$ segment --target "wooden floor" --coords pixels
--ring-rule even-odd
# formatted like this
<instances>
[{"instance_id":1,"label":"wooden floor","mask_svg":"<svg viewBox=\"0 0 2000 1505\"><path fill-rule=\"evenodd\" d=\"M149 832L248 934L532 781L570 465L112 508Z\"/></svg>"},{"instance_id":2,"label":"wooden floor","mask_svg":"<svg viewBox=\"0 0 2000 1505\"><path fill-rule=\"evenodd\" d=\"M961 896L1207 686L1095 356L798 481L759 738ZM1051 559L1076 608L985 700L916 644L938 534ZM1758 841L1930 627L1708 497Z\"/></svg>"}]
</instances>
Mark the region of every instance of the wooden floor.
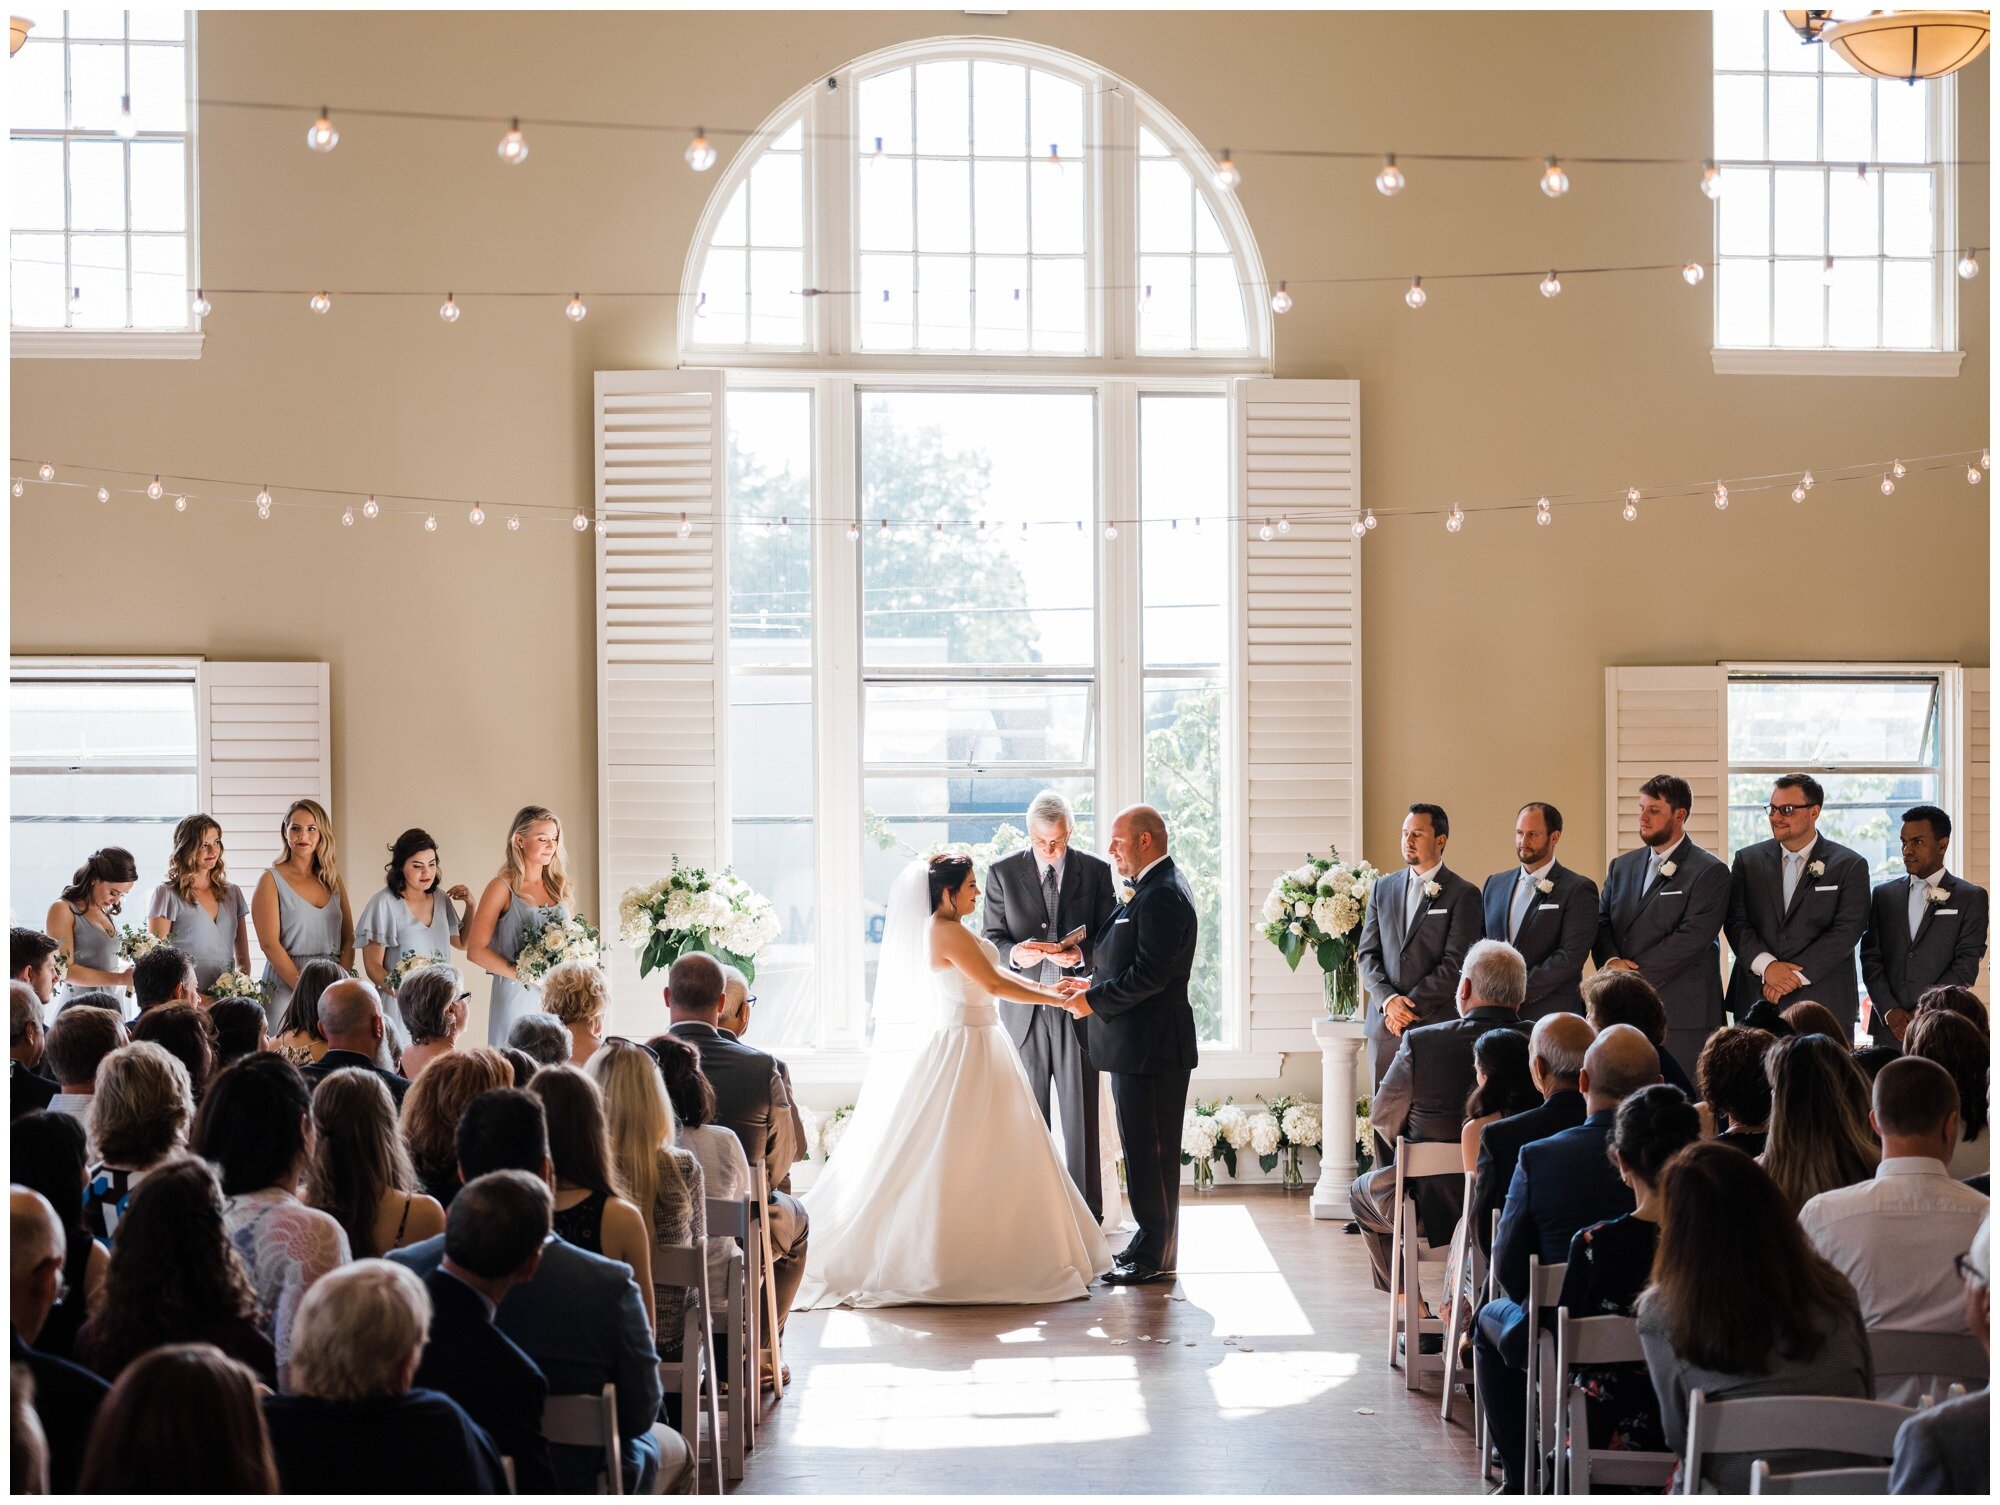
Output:
<instances>
[{"instance_id":1,"label":"wooden floor","mask_svg":"<svg viewBox=\"0 0 2000 1505\"><path fill-rule=\"evenodd\" d=\"M740 1490L747 1493L1473 1493L1480 1487L1464 1401L1452 1426L1439 1422L1436 1383L1412 1396L1384 1363L1386 1298L1372 1289L1363 1241L1309 1215L1304 1196L1244 1187L1183 1199L1180 1283L1121 1289L1094 1286L1090 1298L1052 1307L912 1308L796 1313L787 1327L787 1356L794 1383L770 1410Z\"/></svg>"}]
</instances>

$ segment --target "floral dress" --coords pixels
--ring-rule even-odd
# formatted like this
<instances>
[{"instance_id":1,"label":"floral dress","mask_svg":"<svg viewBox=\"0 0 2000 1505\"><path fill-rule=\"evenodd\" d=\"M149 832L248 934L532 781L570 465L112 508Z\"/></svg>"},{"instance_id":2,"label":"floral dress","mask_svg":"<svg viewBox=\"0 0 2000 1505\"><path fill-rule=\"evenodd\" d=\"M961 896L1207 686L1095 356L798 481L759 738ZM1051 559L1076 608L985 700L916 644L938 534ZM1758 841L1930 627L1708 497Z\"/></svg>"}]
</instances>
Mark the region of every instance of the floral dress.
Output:
<instances>
[{"instance_id":1,"label":"floral dress","mask_svg":"<svg viewBox=\"0 0 2000 1505\"><path fill-rule=\"evenodd\" d=\"M274 1344L280 1379L287 1377L293 1323L303 1295L321 1276L351 1260L346 1232L330 1214L307 1207L289 1192L275 1187L228 1198L225 1203L225 1228L250 1277L258 1302L258 1325Z\"/></svg>"},{"instance_id":2,"label":"floral dress","mask_svg":"<svg viewBox=\"0 0 2000 1505\"><path fill-rule=\"evenodd\" d=\"M1572 1240L1559 1304L1574 1317L1632 1316L1638 1298L1648 1284L1659 1231L1658 1225L1629 1214L1580 1230ZM1585 1394L1591 1449L1667 1451L1657 1400L1645 1362L1576 1367L1572 1380Z\"/></svg>"}]
</instances>

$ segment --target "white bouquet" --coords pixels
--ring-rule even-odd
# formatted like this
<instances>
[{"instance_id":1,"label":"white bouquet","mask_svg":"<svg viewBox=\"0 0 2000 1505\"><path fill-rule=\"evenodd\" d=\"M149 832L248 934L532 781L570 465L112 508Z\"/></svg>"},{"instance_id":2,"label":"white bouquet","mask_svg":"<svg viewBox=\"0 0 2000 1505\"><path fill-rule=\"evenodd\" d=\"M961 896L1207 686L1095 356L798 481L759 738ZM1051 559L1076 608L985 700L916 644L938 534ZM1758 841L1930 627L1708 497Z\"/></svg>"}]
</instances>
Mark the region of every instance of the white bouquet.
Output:
<instances>
[{"instance_id":1,"label":"white bouquet","mask_svg":"<svg viewBox=\"0 0 2000 1505\"><path fill-rule=\"evenodd\" d=\"M261 984L244 972L232 969L219 975L206 991L211 1001L234 998L244 998L262 1002L263 992Z\"/></svg>"},{"instance_id":2,"label":"white bouquet","mask_svg":"<svg viewBox=\"0 0 2000 1505\"><path fill-rule=\"evenodd\" d=\"M597 929L580 915L564 920L544 920L531 925L526 933L514 963L517 980L526 985L537 986L555 966L572 960L601 966L604 953Z\"/></svg>"},{"instance_id":3,"label":"white bouquet","mask_svg":"<svg viewBox=\"0 0 2000 1505\"><path fill-rule=\"evenodd\" d=\"M1249 1148L1250 1134L1249 1115L1239 1106L1232 1103L1224 1103L1215 1110L1214 1118L1223 1139L1232 1149L1241 1150Z\"/></svg>"},{"instance_id":4,"label":"white bouquet","mask_svg":"<svg viewBox=\"0 0 2000 1505\"><path fill-rule=\"evenodd\" d=\"M429 967L446 965L447 957L437 952L411 952L406 954L385 972L385 982L389 991L394 992L414 973Z\"/></svg>"},{"instance_id":5,"label":"white bouquet","mask_svg":"<svg viewBox=\"0 0 2000 1505\"><path fill-rule=\"evenodd\" d=\"M1287 1109L1280 1117L1280 1126L1287 1141L1302 1148L1316 1147L1321 1143L1323 1127L1320 1106L1314 1103L1301 1102Z\"/></svg>"},{"instance_id":6,"label":"white bouquet","mask_svg":"<svg viewBox=\"0 0 2000 1505\"><path fill-rule=\"evenodd\" d=\"M1214 1117L1190 1109L1184 1121L1181 1145L1183 1162L1190 1162L1211 1159L1215 1153L1218 1137L1218 1131Z\"/></svg>"},{"instance_id":7,"label":"white bouquet","mask_svg":"<svg viewBox=\"0 0 2000 1505\"><path fill-rule=\"evenodd\" d=\"M135 962L165 942L145 927L123 926L120 930L118 950L122 958Z\"/></svg>"},{"instance_id":8,"label":"white bouquet","mask_svg":"<svg viewBox=\"0 0 2000 1505\"><path fill-rule=\"evenodd\" d=\"M1259 1110L1248 1115L1249 1127L1249 1147L1267 1171L1274 1162L1282 1139L1282 1131L1275 1117L1267 1111Z\"/></svg>"},{"instance_id":9,"label":"white bouquet","mask_svg":"<svg viewBox=\"0 0 2000 1505\"><path fill-rule=\"evenodd\" d=\"M754 980L756 959L782 931L772 904L727 868L715 871L680 864L676 853L667 875L653 884L628 889L620 899L620 937L636 951L642 976L666 967L686 952L706 952Z\"/></svg>"},{"instance_id":10,"label":"white bouquet","mask_svg":"<svg viewBox=\"0 0 2000 1505\"><path fill-rule=\"evenodd\" d=\"M1261 933L1278 948L1294 972L1308 952L1313 955L1325 977L1329 1013L1336 1017L1350 1017L1359 1010L1357 955L1362 923L1377 872L1368 862L1344 863L1331 847L1327 856L1309 856L1299 867L1279 874L1268 892L1258 919Z\"/></svg>"}]
</instances>

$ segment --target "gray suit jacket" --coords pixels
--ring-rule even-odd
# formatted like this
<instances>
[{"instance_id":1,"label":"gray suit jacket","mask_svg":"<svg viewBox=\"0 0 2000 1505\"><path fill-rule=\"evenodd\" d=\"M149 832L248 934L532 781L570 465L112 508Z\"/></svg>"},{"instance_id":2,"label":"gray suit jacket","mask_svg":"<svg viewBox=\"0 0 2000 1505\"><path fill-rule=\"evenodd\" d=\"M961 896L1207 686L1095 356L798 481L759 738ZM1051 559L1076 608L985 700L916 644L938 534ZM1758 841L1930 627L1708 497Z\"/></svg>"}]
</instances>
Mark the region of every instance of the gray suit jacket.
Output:
<instances>
[{"instance_id":1,"label":"gray suit jacket","mask_svg":"<svg viewBox=\"0 0 2000 1505\"><path fill-rule=\"evenodd\" d=\"M718 1121L737 1135L751 1164L764 1166L772 1191L787 1190L791 1167L806 1152L801 1118L788 1090L785 1068L776 1058L706 1024L684 1022L673 1025L669 1033L687 1040L700 1054L703 1073L708 1079L716 1096Z\"/></svg>"},{"instance_id":2,"label":"gray suit jacket","mask_svg":"<svg viewBox=\"0 0 2000 1505\"><path fill-rule=\"evenodd\" d=\"M1592 957L1600 967L1615 957L1637 963L1642 976L1661 994L1670 1034L1703 1039L1725 1021L1718 935L1728 911L1729 868L1685 836L1670 857L1676 871L1645 885L1651 849L1644 846L1619 855L1610 864L1600 898L1598 929Z\"/></svg>"},{"instance_id":3,"label":"gray suit jacket","mask_svg":"<svg viewBox=\"0 0 2000 1505\"><path fill-rule=\"evenodd\" d=\"M1866 927L1870 901L1869 869L1861 855L1820 835L1806 852L1806 863L1788 908L1783 902L1782 848L1774 838L1739 850L1732 863L1728 912L1724 927L1734 958L1727 999L1731 1012L1741 1019L1762 997L1762 982L1749 966L1761 951L1798 966L1810 982L1791 1001L1810 999L1825 1005L1851 1034L1860 1007L1855 953ZM1822 873L1810 872L1814 863L1824 864Z\"/></svg>"},{"instance_id":4,"label":"gray suit jacket","mask_svg":"<svg viewBox=\"0 0 2000 1505\"><path fill-rule=\"evenodd\" d=\"M1990 1388L1940 1403L1907 1418L1898 1429L1890 1477L1890 1494L1906 1494L1986 1496L1990 1491Z\"/></svg>"},{"instance_id":5,"label":"gray suit jacket","mask_svg":"<svg viewBox=\"0 0 2000 1505\"><path fill-rule=\"evenodd\" d=\"M1950 895L1942 905L1927 902L1914 939L1909 932L1907 877L1890 879L1874 889L1868 926L1860 950L1863 980L1874 1007L1874 1039L1886 1044L1893 1038L1884 1021L1891 1009L1914 1010L1916 1001L1927 988L1950 984L1969 986L1976 980L1988 940L1988 895L1984 889L1946 871L1942 885Z\"/></svg>"},{"instance_id":6,"label":"gray suit jacket","mask_svg":"<svg viewBox=\"0 0 2000 1505\"><path fill-rule=\"evenodd\" d=\"M1356 958L1367 997L1363 1032L1368 1044L1371 1083L1379 1084L1398 1046L1397 1037L1386 1028L1384 1009L1391 996L1407 996L1418 1012L1410 1028L1454 1017L1459 973L1466 953L1482 934L1479 890L1442 864L1431 879L1439 885L1439 894L1420 898L1414 920L1406 924L1407 886L1414 876L1407 866L1378 878L1367 906Z\"/></svg>"},{"instance_id":7,"label":"gray suit jacket","mask_svg":"<svg viewBox=\"0 0 2000 1505\"><path fill-rule=\"evenodd\" d=\"M1511 942L1528 963L1527 995L1519 1016L1530 1021L1556 1011L1583 1013L1579 984L1598 928L1599 895L1595 882L1556 861L1543 877L1554 886L1548 894L1534 893L1516 938L1509 938L1507 928L1519 872L1518 866L1487 878L1482 891L1482 912L1485 938Z\"/></svg>"},{"instance_id":8,"label":"gray suit jacket","mask_svg":"<svg viewBox=\"0 0 2000 1505\"><path fill-rule=\"evenodd\" d=\"M1087 931L1080 945L1084 964L1069 975L1088 970L1118 904L1111 866L1100 858L1072 847L1065 857L1056 918L1046 915L1046 900L1038 879L1039 869L1032 848L1007 855L988 867L983 896L983 934L1000 950L1001 966L1011 968L1009 955L1014 944L1030 940L1058 940L1083 924ZM1016 1047L1025 1043L1037 1014L1045 1011L1042 1006L999 1000L999 1013ZM1072 1020L1080 1042L1086 1034L1084 1020Z\"/></svg>"}]
</instances>

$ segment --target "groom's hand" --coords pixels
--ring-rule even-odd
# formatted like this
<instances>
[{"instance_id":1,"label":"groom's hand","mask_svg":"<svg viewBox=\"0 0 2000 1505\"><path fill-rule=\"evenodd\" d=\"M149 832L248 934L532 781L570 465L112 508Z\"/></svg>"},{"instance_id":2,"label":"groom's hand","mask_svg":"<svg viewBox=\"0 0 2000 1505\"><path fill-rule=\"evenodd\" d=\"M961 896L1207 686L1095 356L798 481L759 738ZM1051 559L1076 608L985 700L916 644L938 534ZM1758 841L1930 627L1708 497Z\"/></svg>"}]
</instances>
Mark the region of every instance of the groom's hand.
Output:
<instances>
[{"instance_id":1,"label":"groom's hand","mask_svg":"<svg viewBox=\"0 0 2000 1505\"><path fill-rule=\"evenodd\" d=\"M1080 947L1073 946L1068 949L1043 953L1042 959L1066 970L1080 967L1084 964Z\"/></svg>"},{"instance_id":2,"label":"groom's hand","mask_svg":"<svg viewBox=\"0 0 2000 1505\"><path fill-rule=\"evenodd\" d=\"M1066 1000L1072 999L1087 991L1090 983L1084 978L1065 978L1057 981L1055 987L1059 996Z\"/></svg>"}]
</instances>

